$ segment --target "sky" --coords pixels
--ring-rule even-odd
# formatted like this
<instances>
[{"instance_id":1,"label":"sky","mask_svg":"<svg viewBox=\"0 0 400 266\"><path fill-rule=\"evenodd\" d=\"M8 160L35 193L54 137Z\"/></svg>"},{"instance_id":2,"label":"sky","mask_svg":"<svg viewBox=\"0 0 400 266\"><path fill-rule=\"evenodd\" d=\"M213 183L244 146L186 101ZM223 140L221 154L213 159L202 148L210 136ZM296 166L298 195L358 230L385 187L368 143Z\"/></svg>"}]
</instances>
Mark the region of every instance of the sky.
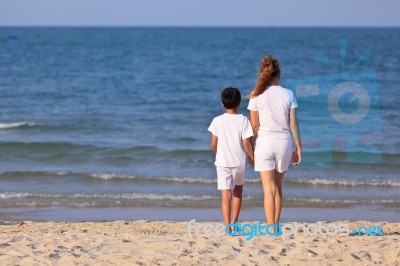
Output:
<instances>
[{"instance_id":1,"label":"sky","mask_svg":"<svg viewBox=\"0 0 400 266\"><path fill-rule=\"evenodd\" d=\"M344 27L348 26L357 27L400 27L400 0L394 0L254 0L0 0L0 26L296 26L301 27L305 26L324 27L337 26Z\"/></svg>"}]
</instances>

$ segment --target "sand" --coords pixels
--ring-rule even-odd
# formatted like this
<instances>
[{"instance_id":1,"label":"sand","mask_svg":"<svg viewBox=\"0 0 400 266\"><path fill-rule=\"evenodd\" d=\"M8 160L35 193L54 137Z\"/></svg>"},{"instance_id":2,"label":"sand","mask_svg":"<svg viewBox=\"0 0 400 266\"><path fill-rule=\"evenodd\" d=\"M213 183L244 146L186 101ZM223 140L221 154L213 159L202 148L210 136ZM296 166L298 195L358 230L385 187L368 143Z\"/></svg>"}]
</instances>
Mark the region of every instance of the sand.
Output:
<instances>
[{"instance_id":1,"label":"sand","mask_svg":"<svg viewBox=\"0 0 400 266\"><path fill-rule=\"evenodd\" d=\"M400 257L400 223L392 223L384 222L372 223L363 221L355 222L342 221L334 224L347 223L353 228L362 225L380 225L383 229L384 236L351 235L347 236L305 236L301 234L286 237L256 236L247 242L246 236L214 236L208 237L203 233L196 237L194 228L190 238L188 232L188 222L165 222L143 221L126 222L122 221L108 222L81 222L77 223L63 222L27 222L1 225L0 248L0 265L372 265L376 264L385 265L399 265ZM200 223L193 223L192 226L196 226ZM323 222L325 226L330 223Z\"/></svg>"}]
</instances>

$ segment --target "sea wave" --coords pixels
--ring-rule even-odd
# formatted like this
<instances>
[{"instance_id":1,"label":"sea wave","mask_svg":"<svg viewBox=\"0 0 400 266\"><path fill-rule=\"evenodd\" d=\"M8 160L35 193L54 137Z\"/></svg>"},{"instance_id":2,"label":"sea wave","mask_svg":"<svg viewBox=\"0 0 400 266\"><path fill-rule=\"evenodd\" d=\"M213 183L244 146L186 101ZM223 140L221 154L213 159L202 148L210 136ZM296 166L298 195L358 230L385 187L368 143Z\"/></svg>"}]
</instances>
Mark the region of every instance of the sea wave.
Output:
<instances>
[{"instance_id":1,"label":"sea wave","mask_svg":"<svg viewBox=\"0 0 400 266\"><path fill-rule=\"evenodd\" d=\"M102 194L66 193L42 193L20 192L4 192L0 194L0 199L27 199L40 198L47 199L45 198L80 199L107 199L130 200L142 199L153 200L175 200L180 201L191 200L195 201L200 200L219 200L221 196L211 195L200 195L178 194L164 194L142 193L128 193L116 194L106 193ZM400 199L334 199L312 198L285 198L284 201L291 202L335 203L349 203L353 204L360 203L400 203ZM250 196L242 197L246 200L262 200L264 196L260 195Z\"/></svg>"},{"instance_id":2,"label":"sea wave","mask_svg":"<svg viewBox=\"0 0 400 266\"><path fill-rule=\"evenodd\" d=\"M208 179L192 177L193 178L187 177L188 178L180 177L172 177L150 176L145 176L147 177L141 176L130 175L116 174L107 174L93 173L88 176L97 179L107 180L120 179L130 179L135 180L150 181L157 181L175 183L195 183L212 184L217 183L217 180L213 179ZM248 182L247 178L245 182Z\"/></svg>"},{"instance_id":3,"label":"sea wave","mask_svg":"<svg viewBox=\"0 0 400 266\"><path fill-rule=\"evenodd\" d=\"M285 179L284 182L289 183L298 184L311 185L318 186L316 185L333 186L349 186L354 187L364 186L389 187L400 187L400 183L399 181L391 180L380 180L360 181L356 181L338 180L334 180L319 178L315 178L313 179Z\"/></svg>"},{"instance_id":4,"label":"sea wave","mask_svg":"<svg viewBox=\"0 0 400 266\"><path fill-rule=\"evenodd\" d=\"M210 200L219 199L219 197L210 195L192 196L193 195L180 194L176 195L172 194L145 194L135 193L113 194L83 194L77 193L73 194L63 193L41 193L19 192L6 192L4 193L0 193L0 199L12 199L35 198L53 198L76 199L118 199L133 200L137 199L160 200Z\"/></svg>"},{"instance_id":5,"label":"sea wave","mask_svg":"<svg viewBox=\"0 0 400 266\"><path fill-rule=\"evenodd\" d=\"M4 123L0 123L0 130L6 129L10 129L24 127L30 127L39 125L39 124L32 122L24 121L20 121L22 122L14 122Z\"/></svg>"},{"instance_id":6,"label":"sea wave","mask_svg":"<svg viewBox=\"0 0 400 266\"><path fill-rule=\"evenodd\" d=\"M98 160L105 164L113 165L123 163L139 163L154 162L155 157L160 164L168 162L183 163L204 167L211 166L215 156L207 149L162 149L158 147L150 145L147 146L139 145L126 146L95 143L82 143L75 141L4 141L0 142L2 161L10 160L14 161L15 156L20 156L21 152L26 155L26 159L36 162L38 154L44 155L52 162L69 160L69 163L79 156L88 160L93 159ZM388 170L392 171L400 169L399 163L400 157L399 153L394 154L386 153L378 154L365 152L317 151L304 152L304 168L332 168L333 164L337 168L344 167L351 169L365 168L366 164L370 169L379 171L384 170ZM379 163L362 163L362 158L371 158L381 158ZM359 158L360 163L352 163L348 162L349 155L352 158ZM0 123L0 130L9 127L10 129L12 123L6 125ZM23 126L21 123L32 123L30 122L23 122L16 124L14 126L18 125Z\"/></svg>"},{"instance_id":7,"label":"sea wave","mask_svg":"<svg viewBox=\"0 0 400 266\"><path fill-rule=\"evenodd\" d=\"M156 206L182 207L199 208L216 208L216 202L219 202L220 197L215 195L162 194L145 194L136 193L114 194L89 194L47 193L10 192L0 193L0 207L30 207L34 206L39 207L65 206L70 207L141 207L145 206L149 207ZM400 208L400 199L354 199L350 198L346 199L302 198L285 198L283 203L285 207L307 207L334 208L358 205L387 205L396 208ZM260 203L263 199L263 195L257 195L253 196L243 197L248 207L260 207Z\"/></svg>"},{"instance_id":8,"label":"sea wave","mask_svg":"<svg viewBox=\"0 0 400 266\"><path fill-rule=\"evenodd\" d=\"M365 186L388 187L400 187L400 181L392 180L382 180L360 181L334 180L319 178L301 179L287 178L283 181L289 184L310 185L319 186L317 185L326 186L348 186L352 187ZM147 182L156 181L174 183L192 183L213 184L217 183L217 179L209 179L194 177L172 177L150 176L145 177L141 176L128 175L118 174L109 174L93 173L88 175L89 177L98 179L107 180L130 179L135 180L149 181ZM260 178L246 178L244 183L260 183Z\"/></svg>"},{"instance_id":9,"label":"sea wave","mask_svg":"<svg viewBox=\"0 0 400 266\"><path fill-rule=\"evenodd\" d=\"M17 178L36 178L36 179L52 177L63 178L75 177L83 179L91 179L108 182L125 180L127 181L131 180L135 182L164 183L177 184L216 184L217 182L216 178L194 177L189 177L147 176L111 173L85 173L62 171L4 171L0 172L0 179L5 180L9 179L14 180ZM321 178L298 178L288 177L284 179L284 183L289 185L308 186L327 186L350 187L377 187L400 188L400 180L378 180L374 179L370 180L350 180ZM261 179L257 177L253 178L245 177L245 183L250 184L259 184Z\"/></svg>"},{"instance_id":10,"label":"sea wave","mask_svg":"<svg viewBox=\"0 0 400 266\"><path fill-rule=\"evenodd\" d=\"M89 174L89 176L96 179L109 180L127 179L145 181L152 182L152 181L172 183L186 183L193 184L197 183L204 184L216 184L218 180L214 179L210 179L195 177L173 177L151 176L137 176L133 175L113 174L106 174L92 173L94 174ZM260 183L260 178L246 178L245 181L247 183Z\"/></svg>"}]
</instances>

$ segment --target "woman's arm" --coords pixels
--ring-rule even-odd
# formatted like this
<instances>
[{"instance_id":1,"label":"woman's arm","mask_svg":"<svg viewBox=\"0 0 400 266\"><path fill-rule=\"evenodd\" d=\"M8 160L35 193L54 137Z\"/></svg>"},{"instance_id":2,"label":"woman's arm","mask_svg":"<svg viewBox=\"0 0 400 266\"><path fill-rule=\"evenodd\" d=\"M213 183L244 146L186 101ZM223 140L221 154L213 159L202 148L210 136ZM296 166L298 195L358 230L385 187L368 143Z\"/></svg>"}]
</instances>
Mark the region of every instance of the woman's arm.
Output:
<instances>
[{"instance_id":1,"label":"woman's arm","mask_svg":"<svg viewBox=\"0 0 400 266\"><path fill-rule=\"evenodd\" d=\"M253 147L254 143L254 142L258 132L259 128L259 116L258 111L250 111L250 121L254 134L254 135L250 140Z\"/></svg>"},{"instance_id":2,"label":"woman's arm","mask_svg":"<svg viewBox=\"0 0 400 266\"><path fill-rule=\"evenodd\" d=\"M297 166L301 163L301 159L302 147L300 136L300 131L297 119L297 109L293 107L290 111L289 118L291 131L295 141L296 149L293 153L293 157L294 165Z\"/></svg>"}]
</instances>

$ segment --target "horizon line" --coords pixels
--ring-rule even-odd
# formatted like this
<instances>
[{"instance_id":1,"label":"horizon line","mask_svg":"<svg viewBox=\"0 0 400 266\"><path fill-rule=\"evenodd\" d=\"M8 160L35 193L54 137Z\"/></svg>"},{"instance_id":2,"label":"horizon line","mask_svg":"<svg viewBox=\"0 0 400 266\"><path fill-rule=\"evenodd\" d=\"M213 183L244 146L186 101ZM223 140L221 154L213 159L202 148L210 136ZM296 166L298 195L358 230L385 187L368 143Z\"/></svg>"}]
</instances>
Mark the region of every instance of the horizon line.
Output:
<instances>
[{"instance_id":1,"label":"horizon line","mask_svg":"<svg viewBox=\"0 0 400 266\"><path fill-rule=\"evenodd\" d=\"M394 26L396 25L99 25L67 25L69 24L61 25L43 25L39 24L35 25L1 25L0 23L0 28L22 27L31 28L67 28L65 27L74 28L400 28L400 25Z\"/></svg>"}]
</instances>

